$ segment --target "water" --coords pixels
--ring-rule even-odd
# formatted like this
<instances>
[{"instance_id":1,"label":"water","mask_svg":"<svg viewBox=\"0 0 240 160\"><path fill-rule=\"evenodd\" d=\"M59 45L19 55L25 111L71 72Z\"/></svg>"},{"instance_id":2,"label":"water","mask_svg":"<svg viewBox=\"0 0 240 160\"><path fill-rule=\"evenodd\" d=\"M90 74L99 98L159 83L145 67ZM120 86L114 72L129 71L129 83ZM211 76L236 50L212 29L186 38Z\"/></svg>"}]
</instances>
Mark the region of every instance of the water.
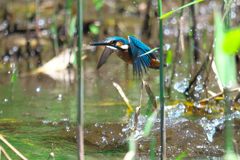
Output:
<instances>
[{"instance_id":1,"label":"water","mask_svg":"<svg viewBox=\"0 0 240 160\"><path fill-rule=\"evenodd\" d=\"M47 159L53 147L56 159L77 159L76 118L77 80L76 70L66 70L44 74L39 74L20 77L21 74L36 69L38 61L32 52L30 57L25 56L26 52L26 37L18 34L4 37L10 33L1 33L0 68L0 133L25 156L30 159ZM135 139L139 141L141 158L149 159L149 138L143 138L143 132L147 119L146 112L148 97L147 93L143 91L143 96L141 113L135 131L133 117L126 115L127 107L112 84L113 81L118 83L123 89L133 108L139 105L141 82L138 78L132 76L132 66L128 66L114 54L108 60L100 69L96 71L96 64L104 48L97 48L90 48L83 53L88 57L83 61L84 69L84 134L86 159L122 159L128 150L127 143L128 134L134 130ZM188 54L182 54L183 58L178 59L174 83L171 96L180 101L173 105L166 99L165 104L175 108L166 111L168 116L166 120L167 134L167 158L173 158L189 148L189 156L196 159L208 156L220 156L224 155L223 135L219 130L225 119L213 117L216 111L209 109L205 111L195 111L184 103L186 97L182 94L189 85L188 70L188 63L183 59L188 58ZM158 30L155 20L149 29L151 37L142 36L141 31L146 10L138 11L138 6L147 5L141 2L121 1L116 5L106 1L100 15L96 10L92 1L85 1L84 24L91 23L101 28L99 37L88 31L84 34L83 42L84 50L92 42L106 38L117 34L125 38L129 35L135 35L151 48L158 46L158 35L153 32ZM49 30L52 20L52 7L41 10L39 23L43 29L40 41L43 46L42 58L43 64L55 57L51 40L46 37L51 36ZM166 49L175 50L177 33L178 13L164 22L165 44ZM206 2L210 6L200 5L202 16L207 23L198 27L208 29L208 39L212 38L213 31L212 17L212 8L216 7L217 1ZM19 28L26 28L26 13L22 2L14 1L7 7L15 12L14 17ZM156 97L159 92L159 70L150 69L143 77L150 85ZM19 58L17 78L13 86L13 100L11 96L11 74L17 63L13 55L21 47L23 56ZM198 92L194 96L200 99L204 81L199 76L197 84L194 89ZM171 1L163 8L165 13L180 6L180 1ZM153 126L152 134L159 140L160 119L158 116ZM154 14L157 10L157 1L152 1L150 19L155 19ZM218 91L216 83L210 78L209 87L214 92ZM1 142L0 143L14 160L19 158ZM189 29L188 23L183 24L184 37L188 35ZM36 39L32 38L30 43L33 50L36 46ZM106 24L95 20L99 15L102 20L107 19ZM6 22L1 21L0 30L6 26ZM231 15L237 19L239 14L234 11ZM230 119L239 118L236 111ZM5 48L9 48L10 55L5 55ZM159 142L157 142L157 149L156 156L159 156ZM235 123L236 133L240 133L237 128L239 123ZM61 13L58 20L65 20ZM34 4L30 3L30 9L34 9ZM198 40L201 41L201 36L197 36ZM119 27L114 27L116 21ZM192 67L197 69L199 65ZM29 64L26 62L29 57ZM37 51L41 50L37 46Z\"/></svg>"}]
</instances>

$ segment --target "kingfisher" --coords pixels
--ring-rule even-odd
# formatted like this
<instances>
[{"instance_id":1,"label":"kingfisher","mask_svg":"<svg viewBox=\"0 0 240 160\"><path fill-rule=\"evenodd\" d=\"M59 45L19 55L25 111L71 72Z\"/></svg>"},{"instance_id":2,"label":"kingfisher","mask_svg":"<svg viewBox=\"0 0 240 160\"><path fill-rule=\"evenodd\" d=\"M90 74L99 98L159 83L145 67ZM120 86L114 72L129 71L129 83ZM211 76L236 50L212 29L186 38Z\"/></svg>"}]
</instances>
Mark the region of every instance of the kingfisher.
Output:
<instances>
[{"instance_id":1,"label":"kingfisher","mask_svg":"<svg viewBox=\"0 0 240 160\"><path fill-rule=\"evenodd\" d=\"M98 63L97 68L98 69L104 64L108 61L107 60L111 54L115 51L118 57L129 64L132 64L134 73L138 73L139 77L144 69L145 73L148 68L156 69L159 69L160 60L159 60L154 52L148 53L150 54L144 54L151 50L149 47L142 42L136 38L132 36L128 36L128 40L124 39L125 38L114 36L116 37L110 37L100 42L96 42L89 45L94 46L105 46L105 48L102 54ZM164 68L168 65L164 64Z\"/></svg>"}]
</instances>

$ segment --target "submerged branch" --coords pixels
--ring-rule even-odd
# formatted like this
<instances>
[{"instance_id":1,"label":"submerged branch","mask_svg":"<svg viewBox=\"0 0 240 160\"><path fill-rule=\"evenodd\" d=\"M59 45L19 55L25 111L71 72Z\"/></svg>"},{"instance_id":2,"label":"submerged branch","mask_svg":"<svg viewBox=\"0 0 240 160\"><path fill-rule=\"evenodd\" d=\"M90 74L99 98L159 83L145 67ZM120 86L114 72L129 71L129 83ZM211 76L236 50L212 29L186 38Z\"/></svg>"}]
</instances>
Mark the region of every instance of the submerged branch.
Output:
<instances>
[{"instance_id":1,"label":"submerged branch","mask_svg":"<svg viewBox=\"0 0 240 160\"><path fill-rule=\"evenodd\" d=\"M225 92L220 92L215 95L208 98L203 99L198 101L200 103L204 103L209 101L210 100L223 95L224 93ZM236 88L234 88L230 90L230 92L234 92L240 90L240 87Z\"/></svg>"}]
</instances>

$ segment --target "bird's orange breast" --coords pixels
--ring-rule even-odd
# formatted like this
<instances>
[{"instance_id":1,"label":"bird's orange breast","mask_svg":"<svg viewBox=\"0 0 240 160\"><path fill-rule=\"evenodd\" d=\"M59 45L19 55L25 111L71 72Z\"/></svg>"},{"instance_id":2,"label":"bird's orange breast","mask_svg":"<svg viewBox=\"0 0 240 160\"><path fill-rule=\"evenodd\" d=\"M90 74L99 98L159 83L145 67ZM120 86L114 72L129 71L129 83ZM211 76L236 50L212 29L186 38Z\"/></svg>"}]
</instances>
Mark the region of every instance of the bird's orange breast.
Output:
<instances>
[{"instance_id":1,"label":"bird's orange breast","mask_svg":"<svg viewBox=\"0 0 240 160\"><path fill-rule=\"evenodd\" d=\"M132 53L127 52L129 51L124 51L118 50L116 51L115 51L118 57L122 59L124 61L130 64L133 64L133 58L131 54Z\"/></svg>"}]
</instances>

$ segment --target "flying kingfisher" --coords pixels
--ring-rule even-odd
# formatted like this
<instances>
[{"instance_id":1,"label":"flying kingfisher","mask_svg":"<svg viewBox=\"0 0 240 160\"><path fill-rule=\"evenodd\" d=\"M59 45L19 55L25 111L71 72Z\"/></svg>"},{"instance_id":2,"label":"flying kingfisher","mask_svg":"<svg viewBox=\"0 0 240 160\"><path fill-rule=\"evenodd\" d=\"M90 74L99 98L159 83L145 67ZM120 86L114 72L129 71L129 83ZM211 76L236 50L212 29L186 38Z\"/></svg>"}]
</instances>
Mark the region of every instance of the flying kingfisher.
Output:
<instances>
[{"instance_id":1,"label":"flying kingfisher","mask_svg":"<svg viewBox=\"0 0 240 160\"><path fill-rule=\"evenodd\" d=\"M129 64L133 64L133 69L134 73L136 73L140 75L142 72L142 67L145 72L149 68L155 69L159 69L159 66L160 62L154 52L144 55L143 54L151 50L151 49L139 40L132 36L128 36L128 40L125 39L120 37L114 36L116 37L111 37L106 39L103 41L90 44L92 46L106 46L104 50L98 63L97 68L98 69L105 63L111 54L115 51L116 51L117 56L121 58L121 59ZM164 64L164 68L168 65Z\"/></svg>"}]
</instances>

